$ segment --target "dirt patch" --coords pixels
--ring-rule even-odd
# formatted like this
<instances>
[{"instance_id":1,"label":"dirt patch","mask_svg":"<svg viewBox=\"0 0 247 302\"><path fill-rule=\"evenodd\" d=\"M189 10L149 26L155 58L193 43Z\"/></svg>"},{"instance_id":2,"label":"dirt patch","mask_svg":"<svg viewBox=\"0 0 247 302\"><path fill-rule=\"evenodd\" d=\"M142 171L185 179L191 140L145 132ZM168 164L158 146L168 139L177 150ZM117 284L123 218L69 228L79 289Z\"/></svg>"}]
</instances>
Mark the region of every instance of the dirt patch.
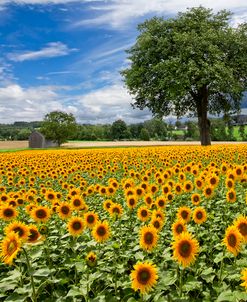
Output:
<instances>
[{"instance_id":1,"label":"dirt patch","mask_svg":"<svg viewBox=\"0 0 247 302\"><path fill-rule=\"evenodd\" d=\"M0 141L0 150L17 149L21 149L28 148L28 141Z\"/></svg>"},{"instance_id":2,"label":"dirt patch","mask_svg":"<svg viewBox=\"0 0 247 302\"><path fill-rule=\"evenodd\" d=\"M79 148L102 147L119 147L152 146L166 146L187 145L200 145L200 142L196 141L186 142L188 141L121 141L93 142L85 142L81 141L83 142L69 142L62 145L62 147L67 148ZM28 148L28 141L0 141L0 150L22 149L27 148ZM219 144L226 144L247 143L245 142L212 142L212 145Z\"/></svg>"}]
</instances>

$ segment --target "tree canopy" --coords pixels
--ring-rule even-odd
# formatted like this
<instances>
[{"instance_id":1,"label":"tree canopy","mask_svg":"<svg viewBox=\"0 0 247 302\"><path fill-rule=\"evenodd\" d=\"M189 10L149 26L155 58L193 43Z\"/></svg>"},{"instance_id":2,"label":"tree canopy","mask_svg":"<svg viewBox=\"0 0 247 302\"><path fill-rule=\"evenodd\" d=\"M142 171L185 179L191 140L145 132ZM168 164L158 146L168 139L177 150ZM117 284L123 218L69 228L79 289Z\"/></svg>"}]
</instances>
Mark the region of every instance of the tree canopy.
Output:
<instances>
[{"instance_id":1,"label":"tree canopy","mask_svg":"<svg viewBox=\"0 0 247 302\"><path fill-rule=\"evenodd\" d=\"M208 120L208 113L228 115L239 110L243 93L247 88L247 24L241 24L233 29L230 24L231 13L224 10L214 14L211 9L200 7L189 9L185 13L180 13L174 18L166 19L154 17L137 26L140 33L134 45L128 51L131 66L121 72L128 90L134 97L133 106L142 109L146 107L150 109L154 115L162 116L171 114L175 114L179 117L189 113L198 117L198 123L200 131L200 137L202 145L207 145L211 144L210 133L210 124Z\"/></svg>"},{"instance_id":2,"label":"tree canopy","mask_svg":"<svg viewBox=\"0 0 247 302\"><path fill-rule=\"evenodd\" d=\"M70 112L70 114L60 111L54 111L47 114L46 114L40 130L46 137L46 138L58 143L59 146L63 143L67 141L67 139L75 133L77 129L77 126L75 118Z\"/></svg>"}]
</instances>

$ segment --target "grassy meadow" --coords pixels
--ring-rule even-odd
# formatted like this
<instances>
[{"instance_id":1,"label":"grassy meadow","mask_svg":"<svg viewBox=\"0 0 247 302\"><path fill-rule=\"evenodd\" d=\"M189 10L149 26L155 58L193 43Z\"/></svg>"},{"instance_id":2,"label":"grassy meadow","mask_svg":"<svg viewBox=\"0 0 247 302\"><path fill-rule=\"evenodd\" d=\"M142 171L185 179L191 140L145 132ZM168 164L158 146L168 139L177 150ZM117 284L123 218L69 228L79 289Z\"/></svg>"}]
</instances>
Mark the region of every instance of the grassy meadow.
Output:
<instances>
[{"instance_id":1,"label":"grassy meadow","mask_svg":"<svg viewBox=\"0 0 247 302\"><path fill-rule=\"evenodd\" d=\"M133 148L112 148L73 150L30 150L15 152L0 153L0 301L41 301L45 302L60 301L124 302L147 301L161 302L170 301L247 301L247 252L246 248L247 234L247 162L247 145L243 144L234 145L145 147Z\"/></svg>"}]
</instances>

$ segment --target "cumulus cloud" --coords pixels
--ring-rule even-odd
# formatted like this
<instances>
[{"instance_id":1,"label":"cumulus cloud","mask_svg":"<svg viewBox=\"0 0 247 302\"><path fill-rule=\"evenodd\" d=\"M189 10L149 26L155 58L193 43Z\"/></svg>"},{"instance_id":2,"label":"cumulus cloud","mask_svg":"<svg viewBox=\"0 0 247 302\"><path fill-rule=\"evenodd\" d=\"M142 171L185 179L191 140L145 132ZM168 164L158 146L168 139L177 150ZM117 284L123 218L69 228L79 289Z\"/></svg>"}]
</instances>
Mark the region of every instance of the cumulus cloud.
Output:
<instances>
[{"instance_id":1,"label":"cumulus cloud","mask_svg":"<svg viewBox=\"0 0 247 302\"><path fill-rule=\"evenodd\" d=\"M106 87L81 95L80 94L71 96L64 95L60 92L67 89L67 87L57 86L43 86L24 88L17 84L13 84L0 88L0 111L2 123L12 123L16 121L27 121L42 120L45 114L55 110L59 110L74 114L79 123L89 123L94 124L101 123L105 124L110 123L118 119L122 119L128 123L134 123L143 121L151 118L151 113L147 110L143 110L133 109L130 104L132 99L123 86L119 83Z\"/></svg>"},{"instance_id":2,"label":"cumulus cloud","mask_svg":"<svg viewBox=\"0 0 247 302\"><path fill-rule=\"evenodd\" d=\"M59 97L56 91L58 88L47 86L43 86L27 88L24 88L16 84L12 84L5 87L0 88L0 103L1 121L4 123L11 123L15 121L25 121L42 120L45 114L51 111L56 110L60 110L75 113L77 110L72 106L68 106L64 105L60 102Z\"/></svg>"},{"instance_id":3,"label":"cumulus cloud","mask_svg":"<svg viewBox=\"0 0 247 302\"><path fill-rule=\"evenodd\" d=\"M46 58L51 58L55 57L68 55L71 51L75 51L77 49L69 49L68 46L60 42L52 42L47 44L47 46L39 50L33 51L27 51L19 53L9 53L8 56L9 59L16 62L20 62L30 60L36 60Z\"/></svg>"},{"instance_id":4,"label":"cumulus cloud","mask_svg":"<svg viewBox=\"0 0 247 302\"><path fill-rule=\"evenodd\" d=\"M118 119L123 119L127 123L133 123L140 122L151 117L150 111L146 110L141 111L137 109L135 111L131 106L132 98L127 92L125 88L120 84L114 84L114 85L102 88L84 95L78 97L78 104L79 102L78 110L79 110L77 114L80 121L84 123L111 123Z\"/></svg>"}]
</instances>

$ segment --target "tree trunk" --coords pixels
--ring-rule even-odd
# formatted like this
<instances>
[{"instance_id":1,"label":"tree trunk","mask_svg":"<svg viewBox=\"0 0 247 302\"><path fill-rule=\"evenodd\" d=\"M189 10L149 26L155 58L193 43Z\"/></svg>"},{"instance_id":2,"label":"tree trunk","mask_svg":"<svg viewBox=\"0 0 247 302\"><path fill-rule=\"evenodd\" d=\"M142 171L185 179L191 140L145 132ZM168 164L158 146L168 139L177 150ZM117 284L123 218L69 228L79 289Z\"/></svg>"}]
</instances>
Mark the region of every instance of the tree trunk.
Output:
<instances>
[{"instance_id":1,"label":"tree trunk","mask_svg":"<svg viewBox=\"0 0 247 302\"><path fill-rule=\"evenodd\" d=\"M200 137L201 145L204 146L211 145L210 128L210 122L207 117L208 107L208 89L206 85L205 85L201 88L200 93L200 97L196 103L198 103L197 104L198 124L200 132Z\"/></svg>"}]
</instances>

